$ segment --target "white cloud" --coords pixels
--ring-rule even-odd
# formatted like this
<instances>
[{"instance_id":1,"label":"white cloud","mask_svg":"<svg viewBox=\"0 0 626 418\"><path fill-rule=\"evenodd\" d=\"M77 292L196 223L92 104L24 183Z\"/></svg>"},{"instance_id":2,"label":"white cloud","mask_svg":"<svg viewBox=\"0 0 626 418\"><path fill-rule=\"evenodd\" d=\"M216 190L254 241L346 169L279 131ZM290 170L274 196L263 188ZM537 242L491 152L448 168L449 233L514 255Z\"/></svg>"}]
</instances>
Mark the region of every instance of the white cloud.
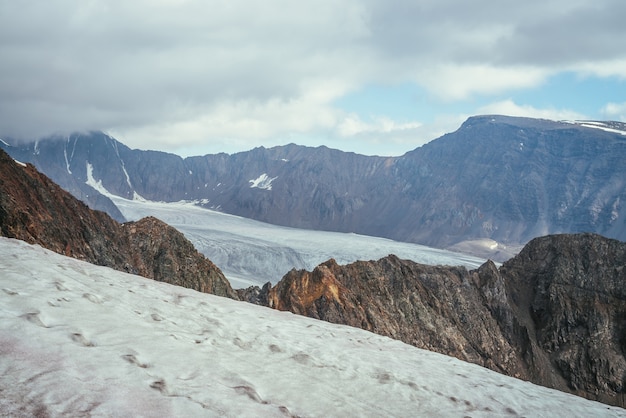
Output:
<instances>
[{"instance_id":1,"label":"white cloud","mask_svg":"<svg viewBox=\"0 0 626 418\"><path fill-rule=\"evenodd\" d=\"M369 155L398 156L423 145L449 132L456 130L469 115L438 115L434 120L424 123L417 121L399 121L383 116L373 117L365 121L355 114L347 114L338 124L335 131L336 137L335 141L343 149Z\"/></svg>"},{"instance_id":2,"label":"white cloud","mask_svg":"<svg viewBox=\"0 0 626 418\"><path fill-rule=\"evenodd\" d=\"M585 62L574 67L573 70L585 75L590 75L600 77L616 77L623 80L626 79L626 59L620 58L615 59L605 60L593 62Z\"/></svg>"},{"instance_id":3,"label":"white cloud","mask_svg":"<svg viewBox=\"0 0 626 418\"><path fill-rule=\"evenodd\" d=\"M623 122L626 122L626 101L621 103L609 103L605 105L601 111L604 116L608 119L615 120Z\"/></svg>"},{"instance_id":4,"label":"white cloud","mask_svg":"<svg viewBox=\"0 0 626 418\"><path fill-rule=\"evenodd\" d=\"M614 46L626 42L626 27L620 17L626 13L626 1L563 0L512 2L485 0L465 3L454 0L395 1L371 0L315 0L258 2L242 0L215 3L198 0L171 0L151 1L95 0L78 3L68 0L30 1L0 2L0 134L7 136L37 136L58 131L100 129L119 133L131 146L150 149L159 146L191 148L232 146L249 147L284 142L284 138L326 136L327 145L335 147L351 137L399 138L425 130L390 114L378 120L353 119L332 105L335 99L365 86L414 83L427 89L434 107L490 97L540 85L549 77L562 71L624 78L626 74L626 50ZM444 107L432 113L451 113Z\"/></svg>"},{"instance_id":5,"label":"white cloud","mask_svg":"<svg viewBox=\"0 0 626 418\"><path fill-rule=\"evenodd\" d=\"M363 121L358 115L352 113L349 114L338 124L336 129L339 135L344 137L367 133L391 133L400 131L413 130L423 125L419 122L401 122L395 121L388 117L384 116L373 117L370 122Z\"/></svg>"},{"instance_id":6,"label":"white cloud","mask_svg":"<svg viewBox=\"0 0 626 418\"><path fill-rule=\"evenodd\" d=\"M160 122L118 129L113 128L108 130L114 135L122 138L133 138L135 142L146 146L188 155L196 151L205 153L230 152L250 149L261 144L268 146L284 144L289 138L315 134L323 134L334 130L343 113L330 105L332 101L346 92L350 88L341 81L330 80L310 80L302 86L301 91L295 98L285 99L276 97L265 100L253 99L223 100L212 106L178 106L171 111L176 113Z\"/></svg>"},{"instance_id":7,"label":"white cloud","mask_svg":"<svg viewBox=\"0 0 626 418\"><path fill-rule=\"evenodd\" d=\"M425 86L433 95L447 101L465 100L477 94L482 95L495 94L507 91L538 86L548 77L549 73L544 69L529 67L498 67L486 64L457 65L450 64L438 66L424 73L419 74L415 81Z\"/></svg>"},{"instance_id":8,"label":"white cloud","mask_svg":"<svg viewBox=\"0 0 626 418\"><path fill-rule=\"evenodd\" d=\"M478 110L478 114L499 114L511 116L538 118L554 120L575 120L586 119L586 116L575 111L564 109L541 109L528 105L519 105L509 99L482 106Z\"/></svg>"}]
</instances>

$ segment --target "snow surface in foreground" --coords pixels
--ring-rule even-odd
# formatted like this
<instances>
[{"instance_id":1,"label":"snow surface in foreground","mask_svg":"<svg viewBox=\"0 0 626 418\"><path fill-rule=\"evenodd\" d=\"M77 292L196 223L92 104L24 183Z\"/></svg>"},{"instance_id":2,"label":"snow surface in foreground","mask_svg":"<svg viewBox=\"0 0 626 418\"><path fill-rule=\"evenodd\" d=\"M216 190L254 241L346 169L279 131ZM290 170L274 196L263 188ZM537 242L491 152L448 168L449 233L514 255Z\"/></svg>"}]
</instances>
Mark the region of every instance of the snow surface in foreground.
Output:
<instances>
[{"instance_id":1,"label":"snow surface in foreground","mask_svg":"<svg viewBox=\"0 0 626 418\"><path fill-rule=\"evenodd\" d=\"M109 416L158 417L227 416L231 417L312 416L496 416L513 415L536 416L626 416L626 411L510 378L471 364L420 349L358 329L328 323L197 292L73 260L20 241L0 238L0 416Z\"/></svg>"},{"instance_id":2,"label":"snow surface in foreground","mask_svg":"<svg viewBox=\"0 0 626 418\"><path fill-rule=\"evenodd\" d=\"M127 200L108 193L109 196L128 220L135 220L151 215L173 226L184 234L196 248L219 267L235 288L243 288L253 285L262 285L268 281L275 284L292 268L309 270L332 257L341 265L360 260L378 259L391 254L425 264L462 265L472 269L482 265L486 260L464 254L381 238L354 234L307 230L277 226L202 208L188 202L169 203Z\"/></svg>"}]
</instances>

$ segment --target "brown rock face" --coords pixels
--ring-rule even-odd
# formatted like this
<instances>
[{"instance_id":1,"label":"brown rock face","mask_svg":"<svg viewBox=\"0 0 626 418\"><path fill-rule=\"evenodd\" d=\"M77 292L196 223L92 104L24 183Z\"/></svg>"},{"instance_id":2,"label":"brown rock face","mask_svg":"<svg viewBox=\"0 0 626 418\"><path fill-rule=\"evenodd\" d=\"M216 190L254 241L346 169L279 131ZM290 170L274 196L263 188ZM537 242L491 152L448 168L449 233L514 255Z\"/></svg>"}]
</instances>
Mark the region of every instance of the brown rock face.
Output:
<instances>
[{"instance_id":1,"label":"brown rock face","mask_svg":"<svg viewBox=\"0 0 626 418\"><path fill-rule=\"evenodd\" d=\"M525 369L515 350L501 333L497 322L484 302L484 296L474 282L474 276L462 267L427 266L389 256L378 261L360 261L341 267L331 260L319 266L312 272L291 270L269 293L269 306L281 310L286 310L335 323L347 324L400 340L418 347L451 355L463 360L479 364L510 375L526 378Z\"/></svg>"},{"instance_id":2,"label":"brown rock face","mask_svg":"<svg viewBox=\"0 0 626 418\"><path fill-rule=\"evenodd\" d=\"M122 228L129 243L133 259L140 275L151 278L168 278L168 283L194 289L203 292L238 299L235 293L219 268L197 251L191 242L181 233L174 228L153 217L148 217L135 222L123 224Z\"/></svg>"},{"instance_id":3,"label":"brown rock face","mask_svg":"<svg viewBox=\"0 0 626 418\"><path fill-rule=\"evenodd\" d=\"M139 221L121 225L103 212L92 210L55 184L31 165L23 167L18 164L4 152L0 151L0 236L20 239L68 256L119 270L141 275L145 277L194 289L200 291L238 299L227 280L216 266L195 250L192 244L178 231L155 218L145 218Z\"/></svg>"},{"instance_id":4,"label":"brown rock face","mask_svg":"<svg viewBox=\"0 0 626 418\"><path fill-rule=\"evenodd\" d=\"M421 347L482 365L496 371L607 403L625 406L626 348L626 244L591 234L542 237L529 243L521 253L498 269L490 261L471 273L460 267L427 266L389 256L377 261L361 261L342 267L331 260L319 266L312 272L291 270L275 287L267 290L268 306L328 321L359 327Z\"/></svg>"}]
</instances>

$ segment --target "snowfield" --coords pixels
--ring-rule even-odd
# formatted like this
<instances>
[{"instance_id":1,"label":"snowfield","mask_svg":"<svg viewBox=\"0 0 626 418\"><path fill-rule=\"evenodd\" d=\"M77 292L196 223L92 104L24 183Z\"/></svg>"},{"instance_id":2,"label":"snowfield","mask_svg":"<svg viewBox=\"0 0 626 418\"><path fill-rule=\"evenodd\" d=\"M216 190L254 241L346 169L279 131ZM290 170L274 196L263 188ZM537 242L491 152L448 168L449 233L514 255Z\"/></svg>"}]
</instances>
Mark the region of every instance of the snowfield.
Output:
<instances>
[{"instance_id":1,"label":"snowfield","mask_svg":"<svg viewBox=\"0 0 626 418\"><path fill-rule=\"evenodd\" d=\"M459 253L381 238L354 234L307 230L277 226L198 207L192 202L166 203L124 199L104 191L128 220L137 220L146 216L154 216L178 229L193 243L196 248L219 267L235 288L245 288L252 285L262 285L269 281L275 284L292 268L310 270L333 257L339 264L346 264L359 260L376 260L391 254L425 264L462 265L472 269L482 265L487 260Z\"/></svg>"},{"instance_id":2,"label":"snowfield","mask_svg":"<svg viewBox=\"0 0 626 418\"><path fill-rule=\"evenodd\" d=\"M304 417L527 416L566 416L571 417L626 416L626 411L527 383L445 356L426 351L358 329L336 325L189 290L70 259L20 241L0 237L0 416L76 416L191 417L195 416L262 417L300 416Z\"/></svg>"}]
</instances>

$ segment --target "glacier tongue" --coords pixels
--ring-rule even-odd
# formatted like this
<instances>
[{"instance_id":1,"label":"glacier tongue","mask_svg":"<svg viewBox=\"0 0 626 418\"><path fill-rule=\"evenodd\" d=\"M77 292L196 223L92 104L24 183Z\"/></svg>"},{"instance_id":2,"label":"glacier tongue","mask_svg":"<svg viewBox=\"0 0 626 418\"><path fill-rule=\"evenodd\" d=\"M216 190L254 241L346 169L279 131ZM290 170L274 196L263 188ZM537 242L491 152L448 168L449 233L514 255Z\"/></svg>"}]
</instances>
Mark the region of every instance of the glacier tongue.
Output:
<instances>
[{"instance_id":1,"label":"glacier tongue","mask_svg":"<svg viewBox=\"0 0 626 418\"><path fill-rule=\"evenodd\" d=\"M243 288L253 285L262 285L268 281L275 283L292 268L309 270L332 257L341 264L362 260L378 259L391 254L425 264L462 265L472 270L487 260L463 254L381 238L348 233L305 230L272 225L199 207L192 202L167 203L143 201L130 201L110 194L109 196L127 219L134 220L150 215L158 218L180 230L201 252L222 270L234 288Z\"/></svg>"}]
</instances>

